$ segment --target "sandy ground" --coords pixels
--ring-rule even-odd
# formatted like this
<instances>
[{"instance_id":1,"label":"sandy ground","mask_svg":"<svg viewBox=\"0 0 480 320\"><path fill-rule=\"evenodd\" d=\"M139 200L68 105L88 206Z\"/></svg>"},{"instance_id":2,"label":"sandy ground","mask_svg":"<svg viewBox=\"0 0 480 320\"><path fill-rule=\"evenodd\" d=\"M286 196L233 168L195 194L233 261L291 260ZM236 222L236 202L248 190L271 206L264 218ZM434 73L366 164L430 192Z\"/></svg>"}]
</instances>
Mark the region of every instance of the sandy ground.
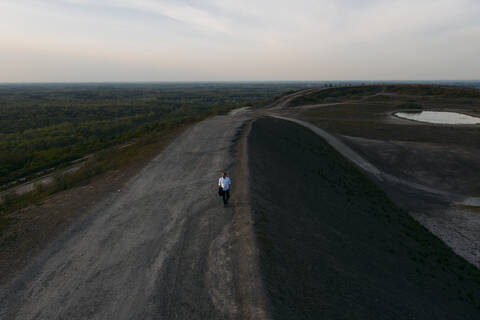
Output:
<instances>
[{"instance_id":1,"label":"sandy ground","mask_svg":"<svg viewBox=\"0 0 480 320\"><path fill-rule=\"evenodd\" d=\"M216 184L220 171L233 169L234 147L247 118L241 112L231 116L220 116L201 122L183 134L121 189L93 207L41 253L11 281L0 288L0 319L235 319L247 314L257 314L259 319L264 316L261 299L255 299L247 309L244 295L249 294L251 299L262 296L255 293L259 286L250 282L250 277L239 278L241 271L250 274L255 262L253 258L239 262L238 251L244 256L243 242L251 246L247 239L249 223L235 218L237 199L225 208L216 194ZM236 191L232 189L233 200Z\"/></svg>"}]
</instances>

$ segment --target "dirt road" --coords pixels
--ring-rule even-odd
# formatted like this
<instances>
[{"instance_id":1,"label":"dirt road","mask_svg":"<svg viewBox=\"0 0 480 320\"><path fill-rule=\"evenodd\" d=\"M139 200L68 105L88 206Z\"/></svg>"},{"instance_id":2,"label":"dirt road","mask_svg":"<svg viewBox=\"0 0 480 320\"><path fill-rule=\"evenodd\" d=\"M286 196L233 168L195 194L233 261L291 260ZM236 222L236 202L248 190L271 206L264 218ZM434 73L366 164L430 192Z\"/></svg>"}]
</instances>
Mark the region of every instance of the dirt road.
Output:
<instances>
[{"instance_id":1,"label":"dirt road","mask_svg":"<svg viewBox=\"0 0 480 320\"><path fill-rule=\"evenodd\" d=\"M341 154L367 173L371 174L377 179L381 181L387 180L390 183L397 185L403 185L407 187L440 196L444 197L451 202L462 204L468 201L474 201L475 203L480 200L478 198L465 195L457 194L433 188L417 183L399 178L385 172L382 172L371 163L353 150L333 135L323 130L308 122L297 119L273 115L273 117L293 122L301 125L311 130L324 139Z\"/></svg>"},{"instance_id":2,"label":"dirt road","mask_svg":"<svg viewBox=\"0 0 480 320\"><path fill-rule=\"evenodd\" d=\"M235 142L248 118L243 110L231 115L217 117L201 122L180 136L122 189L98 205L43 252L13 280L0 289L0 319L236 319L253 309L259 319L264 317L262 299L253 299L257 285L238 279L253 265L241 266L243 262L236 259L236 247L243 241L235 236L235 207L239 200L235 198L235 178L232 190L233 202L225 208L216 194L216 183L221 170L228 171L233 168ZM250 295L250 306L246 307L243 302L245 293Z\"/></svg>"}]
</instances>

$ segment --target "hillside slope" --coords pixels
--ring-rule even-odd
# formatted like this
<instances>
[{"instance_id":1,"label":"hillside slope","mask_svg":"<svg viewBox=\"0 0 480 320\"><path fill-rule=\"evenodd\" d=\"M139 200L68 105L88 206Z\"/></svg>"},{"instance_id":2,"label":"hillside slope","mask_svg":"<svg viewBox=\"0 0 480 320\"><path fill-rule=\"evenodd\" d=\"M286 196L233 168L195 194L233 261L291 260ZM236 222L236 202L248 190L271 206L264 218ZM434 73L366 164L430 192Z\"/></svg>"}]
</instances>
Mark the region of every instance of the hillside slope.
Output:
<instances>
[{"instance_id":1,"label":"hillside slope","mask_svg":"<svg viewBox=\"0 0 480 320\"><path fill-rule=\"evenodd\" d=\"M250 184L256 231L260 249L260 263L274 319L478 319L480 315L480 271L455 254L438 239L390 201L381 190L317 136L305 128L279 119L263 118L253 123L249 139Z\"/></svg>"}]
</instances>

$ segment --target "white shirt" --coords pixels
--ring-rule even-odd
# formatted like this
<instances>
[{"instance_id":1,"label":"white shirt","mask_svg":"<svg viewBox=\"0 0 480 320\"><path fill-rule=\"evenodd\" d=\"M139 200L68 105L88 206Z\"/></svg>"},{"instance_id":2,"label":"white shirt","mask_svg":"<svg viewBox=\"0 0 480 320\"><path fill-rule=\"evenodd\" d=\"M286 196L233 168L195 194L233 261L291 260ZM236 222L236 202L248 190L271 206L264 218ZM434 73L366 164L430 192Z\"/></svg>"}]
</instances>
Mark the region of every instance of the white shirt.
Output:
<instances>
[{"instance_id":1,"label":"white shirt","mask_svg":"<svg viewBox=\"0 0 480 320\"><path fill-rule=\"evenodd\" d=\"M231 185L231 181L229 177L224 177L226 178L221 177L220 176L218 185L221 186L224 191L230 190L229 189L230 185Z\"/></svg>"}]
</instances>

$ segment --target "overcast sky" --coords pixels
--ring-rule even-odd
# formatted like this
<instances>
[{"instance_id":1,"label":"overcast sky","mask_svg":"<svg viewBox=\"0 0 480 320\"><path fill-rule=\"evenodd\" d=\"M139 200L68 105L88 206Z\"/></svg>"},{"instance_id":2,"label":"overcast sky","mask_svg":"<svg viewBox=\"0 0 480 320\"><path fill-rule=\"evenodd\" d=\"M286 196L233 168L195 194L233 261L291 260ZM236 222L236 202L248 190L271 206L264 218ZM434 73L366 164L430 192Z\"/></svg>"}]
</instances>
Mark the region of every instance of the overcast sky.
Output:
<instances>
[{"instance_id":1,"label":"overcast sky","mask_svg":"<svg viewBox=\"0 0 480 320\"><path fill-rule=\"evenodd\" d=\"M306 80L405 80L480 79L480 0L291 0L176 0L0 0L0 82L113 81L169 81Z\"/></svg>"}]
</instances>

